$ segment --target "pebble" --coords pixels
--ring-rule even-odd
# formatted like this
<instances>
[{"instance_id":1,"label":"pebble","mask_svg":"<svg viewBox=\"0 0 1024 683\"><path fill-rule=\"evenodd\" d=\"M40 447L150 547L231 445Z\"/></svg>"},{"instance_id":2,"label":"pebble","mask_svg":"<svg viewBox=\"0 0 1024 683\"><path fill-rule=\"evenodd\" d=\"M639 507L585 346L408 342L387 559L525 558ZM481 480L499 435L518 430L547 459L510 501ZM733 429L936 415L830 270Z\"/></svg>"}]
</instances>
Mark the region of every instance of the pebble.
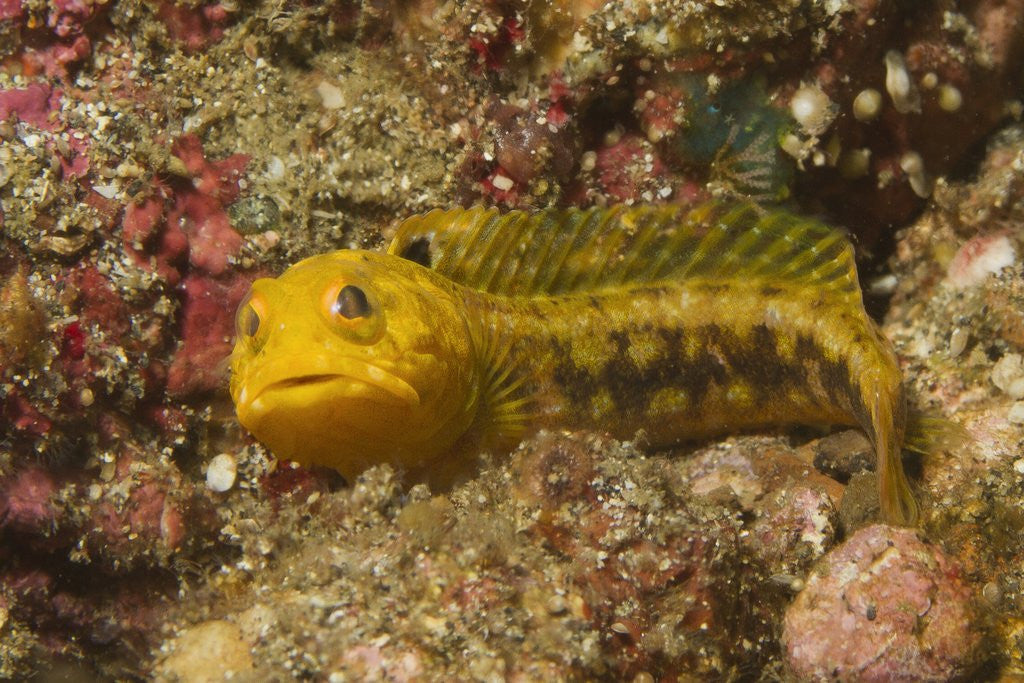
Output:
<instances>
[{"instance_id":1,"label":"pebble","mask_svg":"<svg viewBox=\"0 0 1024 683\"><path fill-rule=\"evenodd\" d=\"M206 474L207 484L208 488L216 492L225 492L232 488L236 479L237 469L237 462L233 455L226 453L222 453L212 458L208 465Z\"/></svg>"},{"instance_id":2,"label":"pebble","mask_svg":"<svg viewBox=\"0 0 1024 683\"><path fill-rule=\"evenodd\" d=\"M1007 416L1008 421L1013 424L1024 425L1024 401L1016 401L1010 409Z\"/></svg>"},{"instance_id":3,"label":"pebble","mask_svg":"<svg viewBox=\"0 0 1024 683\"><path fill-rule=\"evenodd\" d=\"M79 396L79 402L82 407L88 407L92 405L95 401L95 397L93 392L90 388L86 387L81 390Z\"/></svg>"},{"instance_id":4,"label":"pebble","mask_svg":"<svg viewBox=\"0 0 1024 683\"><path fill-rule=\"evenodd\" d=\"M791 113L794 118L809 135L818 135L828 128L835 116L835 106L826 93L817 84L805 85L798 89L791 99L790 106Z\"/></svg>"},{"instance_id":5,"label":"pebble","mask_svg":"<svg viewBox=\"0 0 1024 683\"><path fill-rule=\"evenodd\" d=\"M499 174L494 176L492 179L492 183L497 190L506 191L511 190L514 186L514 181L510 178Z\"/></svg>"}]
</instances>

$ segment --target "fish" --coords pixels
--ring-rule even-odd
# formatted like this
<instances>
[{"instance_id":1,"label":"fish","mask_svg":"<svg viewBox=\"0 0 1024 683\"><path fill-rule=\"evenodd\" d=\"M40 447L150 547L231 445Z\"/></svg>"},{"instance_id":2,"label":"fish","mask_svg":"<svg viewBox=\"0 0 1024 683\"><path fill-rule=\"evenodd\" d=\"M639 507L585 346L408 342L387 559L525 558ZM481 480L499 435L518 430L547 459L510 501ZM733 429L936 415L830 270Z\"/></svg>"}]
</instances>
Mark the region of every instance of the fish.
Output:
<instances>
[{"instance_id":1,"label":"fish","mask_svg":"<svg viewBox=\"0 0 1024 683\"><path fill-rule=\"evenodd\" d=\"M881 516L893 524L915 525L919 511L900 456L907 436L907 399L895 350L865 311L851 243L843 232L820 221L748 201L716 200L694 205L645 205L501 212L491 207L437 209L404 220L386 251L340 250L303 259L274 279L258 279L238 309L229 389L241 424L280 458L331 467L350 480L370 466L386 462L428 482L451 482L471 470L482 452L507 452L539 429L597 430L627 440L642 432L649 451L724 434L797 424L848 425L865 431L876 452Z\"/></svg>"}]
</instances>

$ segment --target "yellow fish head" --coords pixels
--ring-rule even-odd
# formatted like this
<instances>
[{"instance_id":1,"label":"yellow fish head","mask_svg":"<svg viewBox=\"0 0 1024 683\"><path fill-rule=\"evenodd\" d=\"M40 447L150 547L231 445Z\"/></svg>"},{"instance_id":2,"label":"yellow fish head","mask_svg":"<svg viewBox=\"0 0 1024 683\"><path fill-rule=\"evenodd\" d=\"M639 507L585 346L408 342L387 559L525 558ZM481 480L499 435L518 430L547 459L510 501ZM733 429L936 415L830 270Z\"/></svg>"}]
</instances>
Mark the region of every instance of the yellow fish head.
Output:
<instances>
[{"instance_id":1,"label":"yellow fish head","mask_svg":"<svg viewBox=\"0 0 1024 683\"><path fill-rule=\"evenodd\" d=\"M279 457L332 467L350 479L372 464L387 462L400 467L423 468L452 445L474 419L478 384L467 323L457 304L454 285L426 268L397 257L362 251L341 251L305 259L275 279L258 279L240 306L236 318L236 340L231 362L231 393L240 423Z\"/></svg>"}]
</instances>

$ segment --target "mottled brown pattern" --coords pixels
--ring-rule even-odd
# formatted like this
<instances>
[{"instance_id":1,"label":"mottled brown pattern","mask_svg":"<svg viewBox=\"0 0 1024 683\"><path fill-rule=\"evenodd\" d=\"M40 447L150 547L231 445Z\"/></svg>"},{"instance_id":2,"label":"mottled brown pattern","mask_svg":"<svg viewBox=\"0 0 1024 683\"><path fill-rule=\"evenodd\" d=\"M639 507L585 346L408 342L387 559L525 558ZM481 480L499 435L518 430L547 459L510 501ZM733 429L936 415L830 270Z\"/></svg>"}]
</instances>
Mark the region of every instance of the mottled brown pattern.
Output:
<instances>
[{"instance_id":1,"label":"mottled brown pattern","mask_svg":"<svg viewBox=\"0 0 1024 683\"><path fill-rule=\"evenodd\" d=\"M662 326L645 320L629 328L604 331L604 354L589 366L574 359L572 343L554 335L527 339L519 347L525 351L546 348L546 353L535 353L534 372L541 374L550 365L550 377L564 405L562 410L584 423L591 422L593 401L605 390L611 399L610 421L634 420L650 413L653 399L664 389L678 389L688 397L686 416L695 422L727 411L729 407L716 404L722 392L735 380L742 380L751 390L752 410L764 412L768 420L785 410L791 391L803 392L807 403L853 411L859 418L865 415L864 408L850 398L860 394L850 380L850 368L846 363L829 361L810 336L797 334L794 354L788 360L779 351L779 333L762 324L756 326L744 337L726 326L714 324L689 329ZM630 346L637 341L658 344L662 352L639 364L630 356ZM698 350L688 358L683 344L686 339L694 341Z\"/></svg>"}]
</instances>

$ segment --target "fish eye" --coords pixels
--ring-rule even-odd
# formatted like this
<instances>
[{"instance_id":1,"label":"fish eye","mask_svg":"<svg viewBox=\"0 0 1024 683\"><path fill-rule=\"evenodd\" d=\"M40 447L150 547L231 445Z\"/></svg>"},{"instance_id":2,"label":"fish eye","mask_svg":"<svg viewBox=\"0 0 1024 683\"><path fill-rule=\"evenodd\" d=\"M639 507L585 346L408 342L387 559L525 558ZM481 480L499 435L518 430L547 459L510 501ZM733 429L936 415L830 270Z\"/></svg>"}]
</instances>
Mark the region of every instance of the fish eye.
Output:
<instances>
[{"instance_id":1,"label":"fish eye","mask_svg":"<svg viewBox=\"0 0 1024 683\"><path fill-rule=\"evenodd\" d=\"M342 316L347 319L351 320L368 316L371 311L371 306L364 291L359 287L352 285L345 285L339 292L331 308L332 312Z\"/></svg>"},{"instance_id":2,"label":"fish eye","mask_svg":"<svg viewBox=\"0 0 1024 683\"><path fill-rule=\"evenodd\" d=\"M380 298L377 287L365 287L350 283L354 274L346 273L338 280L327 283L320 296L319 303L320 314L336 333L341 335L348 342L363 344L374 344L386 331L386 310ZM361 285L370 281L366 278L356 280Z\"/></svg>"},{"instance_id":3,"label":"fish eye","mask_svg":"<svg viewBox=\"0 0 1024 683\"><path fill-rule=\"evenodd\" d=\"M253 303L251 293L240 304L236 314L236 336L239 338L252 338L256 336L259 331L261 323L261 318Z\"/></svg>"}]
</instances>

